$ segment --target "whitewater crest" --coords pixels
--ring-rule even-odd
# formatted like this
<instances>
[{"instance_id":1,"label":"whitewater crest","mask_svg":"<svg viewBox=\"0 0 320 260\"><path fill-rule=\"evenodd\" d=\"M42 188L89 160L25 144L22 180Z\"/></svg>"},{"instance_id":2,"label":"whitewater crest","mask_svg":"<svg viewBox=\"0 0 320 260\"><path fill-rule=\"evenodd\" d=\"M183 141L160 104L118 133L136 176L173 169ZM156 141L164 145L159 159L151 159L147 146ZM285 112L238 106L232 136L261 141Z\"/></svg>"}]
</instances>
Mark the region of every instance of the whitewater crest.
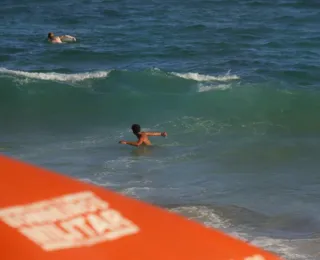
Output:
<instances>
[{"instance_id":1,"label":"whitewater crest","mask_svg":"<svg viewBox=\"0 0 320 260\"><path fill-rule=\"evenodd\" d=\"M201 82L218 81L222 82L226 82L240 79L240 77L236 75L233 75L228 72L227 74L223 75L214 76L208 75L203 75L203 74L188 72L190 73L180 73L172 72L173 75L186 79L193 80Z\"/></svg>"},{"instance_id":2,"label":"whitewater crest","mask_svg":"<svg viewBox=\"0 0 320 260\"><path fill-rule=\"evenodd\" d=\"M4 68L0 68L0 73L7 75L13 76L24 77L30 79L35 79L52 81L71 82L76 82L83 81L89 79L105 78L109 76L110 71L102 71L90 72L78 73L68 74L52 72L30 72L15 70L11 70Z\"/></svg>"}]
</instances>

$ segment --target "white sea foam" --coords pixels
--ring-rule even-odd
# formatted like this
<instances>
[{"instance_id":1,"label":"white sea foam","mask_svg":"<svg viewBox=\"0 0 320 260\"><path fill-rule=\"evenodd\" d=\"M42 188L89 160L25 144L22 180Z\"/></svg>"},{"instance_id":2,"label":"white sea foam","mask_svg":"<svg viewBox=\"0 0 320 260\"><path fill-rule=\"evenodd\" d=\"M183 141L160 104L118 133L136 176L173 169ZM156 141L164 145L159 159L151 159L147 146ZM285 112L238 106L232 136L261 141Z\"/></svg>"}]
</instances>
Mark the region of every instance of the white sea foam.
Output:
<instances>
[{"instance_id":1,"label":"white sea foam","mask_svg":"<svg viewBox=\"0 0 320 260\"><path fill-rule=\"evenodd\" d=\"M2 73L6 75L10 75L24 77L28 79L38 79L51 81L72 82L77 82L89 79L102 78L103 78L107 77L110 72L111 71L105 71L87 72L81 73L67 74L52 72L30 72L15 70L11 70L4 68L0 68L0 73Z\"/></svg>"},{"instance_id":2,"label":"white sea foam","mask_svg":"<svg viewBox=\"0 0 320 260\"><path fill-rule=\"evenodd\" d=\"M264 236L259 236L257 237L250 235L250 230L240 229L231 224L229 220L224 218L215 212L216 211L205 206L180 206L170 210L172 211L181 214L190 219L192 219L207 226L222 230L232 236L277 254L283 257L287 260L320 260L320 254L318 248L319 239L305 239L307 240L299 239L295 240L289 239L280 239Z\"/></svg>"},{"instance_id":3,"label":"white sea foam","mask_svg":"<svg viewBox=\"0 0 320 260\"><path fill-rule=\"evenodd\" d=\"M240 77L236 75L232 75L228 73L224 75L215 76L199 74L200 73L190 73L192 72L186 73L180 73L172 72L173 75L177 76L182 78L189 79L201 82L218 81L222 82L226 82L234 80L240 79Z\"/></svg>"}]
</instances>

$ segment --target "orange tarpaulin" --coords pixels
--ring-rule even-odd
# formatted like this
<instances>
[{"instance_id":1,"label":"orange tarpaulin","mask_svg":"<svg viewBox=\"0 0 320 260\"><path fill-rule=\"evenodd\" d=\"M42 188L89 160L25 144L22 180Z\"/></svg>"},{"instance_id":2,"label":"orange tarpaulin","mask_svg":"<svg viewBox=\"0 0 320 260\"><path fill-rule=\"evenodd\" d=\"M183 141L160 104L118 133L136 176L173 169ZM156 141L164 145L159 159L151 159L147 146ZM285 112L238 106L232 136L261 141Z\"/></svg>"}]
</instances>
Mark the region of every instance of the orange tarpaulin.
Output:
<instances>
[{"instance_id":1,"label":"orange tarpaulin","mask_svg":"<svg viewBox=\"0 0 320 260\"><path fill-rule=\"evenodd\" d=\"M7 260L33 259L54 260L185 260L275 260L280 258L270 253L227 235L221 232L207 227L178 215L148 204L90 184L84 183L63 175L0 155L1 174L0 191L0 221L1 246L0 259Z\"/></svg>"}]
</instances>

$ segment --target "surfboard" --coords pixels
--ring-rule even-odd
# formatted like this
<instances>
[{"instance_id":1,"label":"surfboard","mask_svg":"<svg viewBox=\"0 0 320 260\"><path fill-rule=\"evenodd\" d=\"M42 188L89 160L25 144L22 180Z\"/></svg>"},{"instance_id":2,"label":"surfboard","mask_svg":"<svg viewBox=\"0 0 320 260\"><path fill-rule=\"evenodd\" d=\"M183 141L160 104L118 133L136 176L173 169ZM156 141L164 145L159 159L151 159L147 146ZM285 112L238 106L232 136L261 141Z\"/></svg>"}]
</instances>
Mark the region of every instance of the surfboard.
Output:
<instances>
[{"instance_id":1,"label":"surfboard","mask_svg":"<svg viewBox=\"0 0 320 260\"><path fill-rule=\"evenodd\" d=\"M98 260L127 260L131 259L148 260L196 260L280 260L278 256L216 230L166 210L89 183L85 183L62 174L4 156L0 156L0 168L1 172L0 193L0 259L12 260L21 259L52 260L68 260L72 259L83 260L93 259Z\"/></svg>"}]
</instances>

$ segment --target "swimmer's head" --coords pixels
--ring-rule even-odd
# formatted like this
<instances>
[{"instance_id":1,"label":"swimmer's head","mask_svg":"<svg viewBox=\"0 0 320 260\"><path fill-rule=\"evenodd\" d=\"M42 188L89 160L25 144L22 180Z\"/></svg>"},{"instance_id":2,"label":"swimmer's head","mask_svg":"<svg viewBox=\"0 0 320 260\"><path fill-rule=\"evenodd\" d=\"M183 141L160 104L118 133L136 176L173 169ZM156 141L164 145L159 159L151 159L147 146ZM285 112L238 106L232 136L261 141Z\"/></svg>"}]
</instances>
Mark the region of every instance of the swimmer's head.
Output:
<instances>
[{"instance_id":1,"label":"swimmer's head","mask_svg":"<svg viewBox=\"0 0 320 260\"><path fill-rule=\"evenodd\" d=\"M54 38L54 34L51 32L49 32L48 35L48 39L53 39Z\"/></svg>"},{"instance_id":2,"label":"swimmer's head","mask_svg":"<svg viewBox=\"0 0 320 260\"><path fill-rule=\"evenodd\" d=\"M139 133L141 130L141 128L139 124L133 124L131 128L134 134L137 134L135 135L139 134Z\"/></svg>"}]
</instances>

